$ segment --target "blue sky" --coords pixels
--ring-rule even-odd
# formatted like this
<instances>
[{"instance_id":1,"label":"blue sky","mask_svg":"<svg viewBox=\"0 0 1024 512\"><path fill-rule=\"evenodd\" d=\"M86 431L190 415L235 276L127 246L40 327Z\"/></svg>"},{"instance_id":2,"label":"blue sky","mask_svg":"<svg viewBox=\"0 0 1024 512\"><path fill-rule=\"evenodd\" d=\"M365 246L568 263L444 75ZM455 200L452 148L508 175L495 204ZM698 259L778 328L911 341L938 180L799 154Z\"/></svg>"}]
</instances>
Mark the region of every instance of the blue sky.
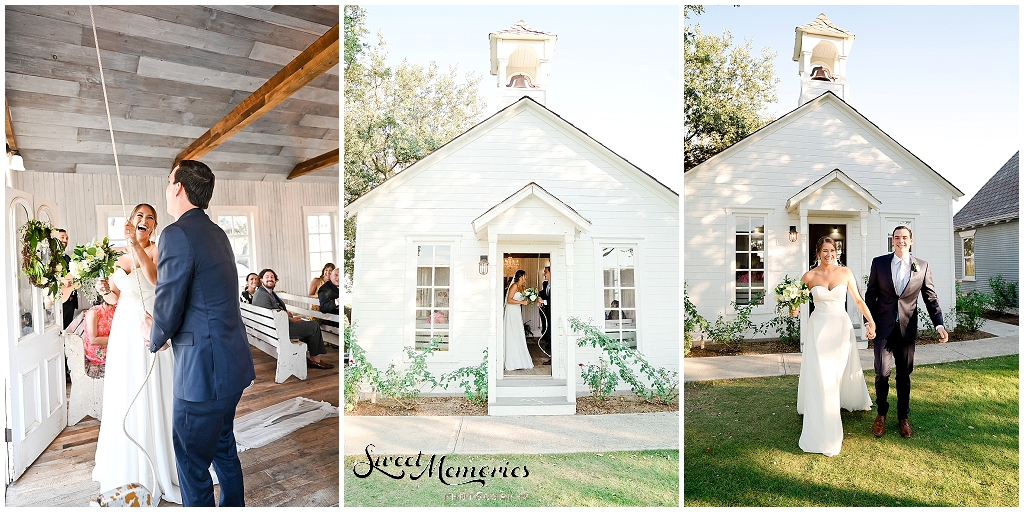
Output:
<instances>
[{"instance_id":1,"label":"blue sky","mask_svg":"<svg viewBox=\"0 0 1024 512\"><path fill-rule=\"evenodd\" d=\"M738 43L750 39L755 55L765 46L778 53L773 63L779 79L778 102L769 109L775 118L795 109L799 93L798 64L792 60L796 26L809 23L822 12L836 25L856 35L847 63L849 90L848 103L967 194L953 205L957 212L1020 147L1019 122L1019 11L1017 6L964 7L960 6L728 6L707 6L705 14L690 18L689 24L698 23L702 32L720 35L726 28Z\"/></svg>"},{"instance_id":2,"label":"blue sky","mask_svg":"<svg viewBox=\"0 0 1024 512\"><path fill-rule=\"evenodd\" d=\"M676 6L621 7L613 6L396 6L366 5L368 42L376 44L378 30L382 32L391 64L404 60L424 66L434 60L442 71L457 65L460 77L470 70L483 77L478 87L488 105L487 116L495 111L496 77L489 75L489 33L508 28L521 19L534 28L558 35L549 78L549 108L623 157L681 194L682 187L681 140L682 136L680 26L680 8Z\"/></svg>"}]
</instances>

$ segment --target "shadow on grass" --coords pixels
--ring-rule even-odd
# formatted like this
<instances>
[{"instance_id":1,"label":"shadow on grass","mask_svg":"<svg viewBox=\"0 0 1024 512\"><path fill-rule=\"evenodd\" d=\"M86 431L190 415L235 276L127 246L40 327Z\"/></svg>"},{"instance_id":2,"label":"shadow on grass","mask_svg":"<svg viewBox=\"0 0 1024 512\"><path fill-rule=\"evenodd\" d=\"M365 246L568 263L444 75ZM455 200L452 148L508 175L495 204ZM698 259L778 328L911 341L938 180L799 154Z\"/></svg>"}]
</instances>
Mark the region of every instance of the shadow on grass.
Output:
<instances>
[{"instance_id":1,"label":"shadow on grass","mask_svg":"<svg viewBox=\"0 0 1024 512\"><path fill-rule=\"evenodd\" d=\"M803 420L795 411L797 377L791 376L689 383L684 386L684 503L688 506L744 505L749 506L886 506L1017 505L1019 480L1018 356L924 366L915 369L911 397L913 438L903 440L896 431L896 416L889 417L885 436L875 439L870 430L876 411L843 412L844 440L842 452L833 458L804 453L797 447ZM874 399L873 373L868 371L865 378ZM890 390L890 405L895 406L895 393Z\"/></svg>"}]
</instances>

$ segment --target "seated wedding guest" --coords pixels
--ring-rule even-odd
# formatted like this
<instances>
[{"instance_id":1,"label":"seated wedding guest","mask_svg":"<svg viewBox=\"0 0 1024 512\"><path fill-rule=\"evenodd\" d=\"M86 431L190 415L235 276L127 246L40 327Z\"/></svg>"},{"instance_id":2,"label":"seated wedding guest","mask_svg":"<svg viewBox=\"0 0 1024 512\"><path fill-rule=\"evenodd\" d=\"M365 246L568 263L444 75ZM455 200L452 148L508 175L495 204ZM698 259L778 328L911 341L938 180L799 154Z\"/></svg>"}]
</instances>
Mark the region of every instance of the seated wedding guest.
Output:
<instances>
[{"instance_id":1,"label":"seated wedding guest","mask_svg":"<svg viewBox=\"0 0 1024 512\"><path fill-rule=\"evenodd\" d=\"M259 276L255 273L248 273L246 280L246 286L241 293L240 298L240 302L244 302L252 305L252 297L259 285Z\"/></svg>"},{"instance_id":2,"label":"seated wedding guest","mask_svg":"<svg viewBox=\"0 0 1024 512\"><path fill-rule=\"evenodd\" d=\"M619 300L612 300L609 308L614 308L606 312L606 320L618 320L620 317L620 312L616 309L619 308Z\"/></svg>"},{"instance_id":3,"label":"seated wedding guest","mask_svg":"<svg viewBox=\"0 0 1024 512\"><path fill-rule=\"evenodd\" d=\"M332 314L338 314L339 308L336 302L340 295L339 285L340 281L340 268L334 268L330 276L330 280L318 289L318 296L320 303L319 309L321 313ZM335 327L339 327L338 323L330 320L322 320L321 324Z\"/></svg>"},{"instance_id":4,"label":"seated wedding guest","mask_svg":"<svg viewBox=\"0 0 1024 512\"><path fill-rule=\"evenodd\" d=\"M281 310L285 311L289 318L289 337L298 338L307 345L309 354L307 358L307 366L311 368L330 369L335 367L331 364L322 362L319 355L326 353L326 349L320 328L320 324L312 321L303 320L299 317L287 311L287 307L274 291L277 281L277 274L271 269L263 269L259 274L259 279L261 284L253 295L253 305L268 309Z\"/></svg>"},{"instance_id":5,"label":"seated wedding guest","mask_svg":"<svg viewBox=\"0 0 1024 512\"><path fill-rule=\"evenodd\" d=\"M107 301L105 297L115 298L112 293L105 296L97 296L94 302L94 306L87 310L85 316L86 328L83 336L85 356L87 361L85 366L86 374L93 378L104 378L105 374L106 347L116 306Z\"/></svg>"},{"instance_id":6,"label":"seated wedding guest","mask_svg":"<svg viewBox=\"0 0 1024 512\"><path fill-rule=\"evenodd\" d=\"M307 295L311 297L317 296L319 288L330 281L331 272L335 269L335 265L332 263L326 263L322 269L320 276L313 279L310 283Z\"/></svg>"}]
</instances>

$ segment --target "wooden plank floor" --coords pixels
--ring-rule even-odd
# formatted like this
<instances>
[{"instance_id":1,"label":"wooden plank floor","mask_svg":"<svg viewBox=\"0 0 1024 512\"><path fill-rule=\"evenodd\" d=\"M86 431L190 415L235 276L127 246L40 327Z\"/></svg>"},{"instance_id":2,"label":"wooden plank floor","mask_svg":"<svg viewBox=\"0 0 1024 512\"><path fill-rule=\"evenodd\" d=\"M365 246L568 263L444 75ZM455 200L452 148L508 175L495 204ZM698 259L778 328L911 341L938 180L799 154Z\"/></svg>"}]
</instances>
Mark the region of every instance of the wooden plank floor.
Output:
<instances>
[{"instance_id":1,"label":"wooden plank floor","mask_svg":"<svg viewBox=\"0 0 1024 512\"><path fill-rule=\"evenodd\" d=\"M544 365L543 362L549 359L536 344L536 338L528 338L528 347L534 367L530 369L513 370L513 371L504 370L504 376L520 376L529 377L533 376L540 377L551 377L551 365Z\"/></svg>"},{"instance_id":2,"label":"wooden plank floor","mask_svg":"<svg viewBox=\"0 0 1024 512\"><path fill-rule=\"evenodd\" d=\"M312 424L265 446L245 451L239 454L245 481L246 506L339 506L339 451L340 439L339 418L334 417ZM6 490L6 506L87 506L90 499L100 493L99 484L91 479L100 422L89 418L73 426L66 428L21 477ZM281 385L273 382L276 360L256 349L252 350L257 378L256 384L244 392L236 411L237 417L297 396L339 405L339 353L336 347L328 347L328 352L321 359L336 366L330 370L309 369L306 382L291 377ZM160 506L178 506L164 501ZM215 486L215 494L219 492L219 486Z\"/></svg>"}]
</instances>

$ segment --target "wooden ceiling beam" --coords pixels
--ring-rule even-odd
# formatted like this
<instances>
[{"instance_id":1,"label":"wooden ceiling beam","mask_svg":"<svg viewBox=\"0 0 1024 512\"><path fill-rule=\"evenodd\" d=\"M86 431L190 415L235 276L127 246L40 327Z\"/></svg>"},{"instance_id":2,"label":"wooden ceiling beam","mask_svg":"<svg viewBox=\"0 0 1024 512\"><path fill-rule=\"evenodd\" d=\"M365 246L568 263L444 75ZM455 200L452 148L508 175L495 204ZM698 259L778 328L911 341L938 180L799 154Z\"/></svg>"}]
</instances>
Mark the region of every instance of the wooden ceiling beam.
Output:
<instances>
[{"instance_id":1,"label":"wooden ceiling beam","mask_svg":"<svg viewBox=\"0 0 1024 512\"><path fill-rule=\"evenodd\" d=\"M335 149L308 160L301 162L295 166L287 178L289 180L293 179L298 177L335 164L339 162L339 149Z\"/></svg>"},{"instance_id":2,"label":"wooden ceiling beam","mask_svg":"<svg viewBox=\"0 0 1024 512\"><path fill-rule=\"evenodd\" d=\"M5 97L5 120L6 142L12 151L17 151L18 148L15 137L9 108L6 96Z\"/></svg>"},{"instance_id":3,"label":"wooden ceiling beam","mask_svg":"<svg viewBox=\"0 0 1024 512\"><path fill-rule=\"evenodd\" d=\"M205 133L177 155L174 163L175 167L183 160L198 159L221 144L282 102L311 81L339 63L339 25L338 23L300 54Z\"/></svg>"}]
</instances>

